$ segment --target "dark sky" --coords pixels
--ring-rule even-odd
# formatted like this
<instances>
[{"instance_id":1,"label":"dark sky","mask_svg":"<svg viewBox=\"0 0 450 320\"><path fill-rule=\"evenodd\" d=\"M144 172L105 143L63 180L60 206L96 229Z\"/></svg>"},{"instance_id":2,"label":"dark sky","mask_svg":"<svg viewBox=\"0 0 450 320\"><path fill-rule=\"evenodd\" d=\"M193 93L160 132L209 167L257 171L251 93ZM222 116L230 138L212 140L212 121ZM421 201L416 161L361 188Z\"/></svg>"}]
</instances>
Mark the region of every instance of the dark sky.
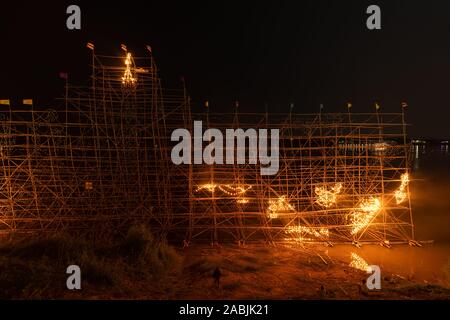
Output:
<instances>
[{"instance_id":1,"label":"dark sky","mask_svg":"<svg viewBox=\"0 0 450 320\"><path fill-rule=\"evenodd\" d=\"M86 81L89 73L89 51L85 46L87 41L94 41L97 53L120 54L119 44L125 43L130 51L143 54L146 43L151 45L164 81L170 86L176 86L181 75L185 77L190 93L198 108L203 100L209 100L212 110L221 111L231 108L232 102L239 99L242 110L264 111L266 103L272 111L288 111L289 102L294 102L297 113L317 111L321 102L327 111L346 110L345 102L352 101L354 111L368 112L373 110L373 101L378 101L384 111L400 111L400 102L408 101L408 120L411 124L410 133L415 136L441 138L450 137L450 1L319 1L218 1L114 1L107 2L95 1L39 1L31 2L3 0L0 5L0 60L2 64L0 82L0 98L18 99L31 97L41 104L52 104L53 98L63 95L63 83L58 77L58 71L68 71L72 83ZM72 31L66 29L66 6L78 3L82 12L82 30ZM378 4L382 11L382 30L371 31L366 28L366 7L371 4Z\"/></svg>"}]
</instances>

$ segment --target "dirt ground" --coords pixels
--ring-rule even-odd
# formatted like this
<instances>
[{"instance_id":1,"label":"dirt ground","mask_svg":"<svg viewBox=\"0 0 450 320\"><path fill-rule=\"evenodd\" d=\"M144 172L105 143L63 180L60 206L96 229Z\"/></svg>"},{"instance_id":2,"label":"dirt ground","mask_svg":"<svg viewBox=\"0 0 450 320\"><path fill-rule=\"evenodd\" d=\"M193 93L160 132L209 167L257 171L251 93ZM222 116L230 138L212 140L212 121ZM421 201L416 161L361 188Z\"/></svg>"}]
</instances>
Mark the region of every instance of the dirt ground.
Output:
<instances>
[{"instance_id":1,"label":"dirt ground","mask_svg":"<svg viewBox=\"0 0 450 320\"><path fill-rule=\"evenodd\" d=\"M86 284L81 291L75 292L64 291L64 299L217 299L450 299L450 286L432 283L383 270L380 291L369 291L364 284L368 276L365 272L352 267L343 259L330 258L326 247L318 246L305 248L284 245L270 246L254 245L241 247L228 245L217 248L206 246L192 246L180 252L182 259L181 265L167 274L164 278L152 281L136 281L132 275L118 286L111 288L103 288ZM212 275L217 266L222 274L219 289L215 284Z\"/></svg>"}]
</instances>

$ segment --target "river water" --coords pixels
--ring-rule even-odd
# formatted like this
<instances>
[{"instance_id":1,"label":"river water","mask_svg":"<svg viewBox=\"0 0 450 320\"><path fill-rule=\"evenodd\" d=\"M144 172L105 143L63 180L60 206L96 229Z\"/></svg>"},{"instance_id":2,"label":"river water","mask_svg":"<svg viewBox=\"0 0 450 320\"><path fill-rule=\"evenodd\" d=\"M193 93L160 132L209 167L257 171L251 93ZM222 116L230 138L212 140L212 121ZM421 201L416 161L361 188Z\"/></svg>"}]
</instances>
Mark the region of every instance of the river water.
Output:
<instances>
[{"instance_id":1,"label":"river water","mask_svg":"<svg viewBox=\"0 0 450 320\"><path fill-rule=\"evenodd\" d=\"M366 245L360 248L349 245L335 246L328 250L330 257L334 257L351 262L351 253L355 253L366 261L369 265L374 264L379 265L381 269L404 277L413 280L425 283L434 283L444 285L450 285L450 157L448 144L440 144L432 146L420 145L412 147L412 168L410 189L416 240L433 240L433 244L425 244L419 248L406 245L394 245L389 249L376 245Z\"/></svg>"}]
</instances>

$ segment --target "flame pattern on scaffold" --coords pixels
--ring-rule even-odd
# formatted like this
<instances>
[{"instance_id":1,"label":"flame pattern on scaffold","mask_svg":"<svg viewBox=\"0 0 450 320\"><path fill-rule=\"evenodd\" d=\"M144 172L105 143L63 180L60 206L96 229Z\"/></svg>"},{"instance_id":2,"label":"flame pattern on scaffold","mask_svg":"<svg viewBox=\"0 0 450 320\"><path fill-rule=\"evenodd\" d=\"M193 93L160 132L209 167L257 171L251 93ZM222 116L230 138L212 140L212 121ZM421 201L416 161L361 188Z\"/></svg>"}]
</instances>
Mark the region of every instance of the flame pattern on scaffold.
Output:
<instances>
[{"instance_id":1,"label":"flame pattern on scaffold","mask_svg":"<svg viewBox=\"0 0 450 320\"><path fill-rule=\"evenodd\" d=\"M407 193L406 189L410 180L409 179L409 174L407 173L405 173L401 175L401 184L400 186L394 193L397 205L398 204L400 204L405 201L407 197Z\"/></svg>"},{"instance_id":2,"label":"flame pattern on scaffold","mask_svg":"<svg viewBox=\"0 0 450 320\"><path fill-rule=\"evenodd\" d=\"M314 239L306 237L304 236L312 236L318 239L325 239L329 237L329 230L325 228L315 228L298 225L299 226L288 226L286 232L288 234L293 234L296 236L287 240L293 240L298 242L305 241L310 241Z\"/></svg>"},{"instance_id":3,"label":"flame pattern on scaffold","mask_svg":"<svg viewBox=\"0 0 450 320\"><path fill-rule=\"evenodd\" d=\"M278 218L280 213L292 211L295 211L295 208L290 204L289 203L284 194L283 196L281 196L277 199L273 200L269 200L268 213L268 217L272 219Z\"/></svg>"},{"instance_id":4,"label":"flame pattern on scaffold","mask_svg":"<svg viewBox=\"0 0 450 320\"><path fill-rule=\"evenodd\" d=\"M353 227L351 232L353 235L356 234L368 226L375 217L382 207L380 199L372 197L362 201L357 209L353 213L351 219Z\"/></svg>"},{"instance_id":5,"label":"flame pattern on scaffold","mask_svg":"<svg viewBox=\"0 0 450 320\"><path fill-rule=\"evenodd\" d=\"M335 204L336 204L337 199L337 195L341 192L342 187L342 183L336 183L332 188L331 186L331 190L328 190L326 186L316 187L315 190L315 194L317 195L317 199L316 202L320 205L326 207L324 208L328 208Z\"/></svg>"}]
</instances>

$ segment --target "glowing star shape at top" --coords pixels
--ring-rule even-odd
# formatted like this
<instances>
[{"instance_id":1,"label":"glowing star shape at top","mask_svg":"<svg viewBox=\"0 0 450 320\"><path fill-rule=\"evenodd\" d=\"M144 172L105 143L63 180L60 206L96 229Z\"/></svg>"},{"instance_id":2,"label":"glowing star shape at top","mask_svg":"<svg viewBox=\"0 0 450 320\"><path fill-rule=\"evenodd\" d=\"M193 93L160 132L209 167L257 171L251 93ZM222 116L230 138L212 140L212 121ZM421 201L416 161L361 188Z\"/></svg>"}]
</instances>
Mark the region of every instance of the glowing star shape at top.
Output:
<instances>
[{"instance_id":1,"label":"glowing star shape at top","mask_svg":"<svg viewBox=\"0 0 450 320\"><path fill-rule=\"evenodd\" d=\"M125 69L124 74L122 78L122 84L127 85L134 85L136 82L136 78L134 78L131 70L132 58L131 53L128 52L125 61Z\"/></svg>"},{"instance_id":2,"label":"glowing star shape at top","mask_svg":"<svg viewBox=\"0 0 450 320\"><path fill-rule=\"evenodd\" d=\"M317 196L317 198L316 202L320 205L325 207L328 208L335 204L337 199L337 194L339 194L342 188L342 184L340 183L336 183L332 188L331 186L331 190L327 190L326 186L321 187L317 187L315 188L315 192Z\"/></svg>"}]
</instances>

